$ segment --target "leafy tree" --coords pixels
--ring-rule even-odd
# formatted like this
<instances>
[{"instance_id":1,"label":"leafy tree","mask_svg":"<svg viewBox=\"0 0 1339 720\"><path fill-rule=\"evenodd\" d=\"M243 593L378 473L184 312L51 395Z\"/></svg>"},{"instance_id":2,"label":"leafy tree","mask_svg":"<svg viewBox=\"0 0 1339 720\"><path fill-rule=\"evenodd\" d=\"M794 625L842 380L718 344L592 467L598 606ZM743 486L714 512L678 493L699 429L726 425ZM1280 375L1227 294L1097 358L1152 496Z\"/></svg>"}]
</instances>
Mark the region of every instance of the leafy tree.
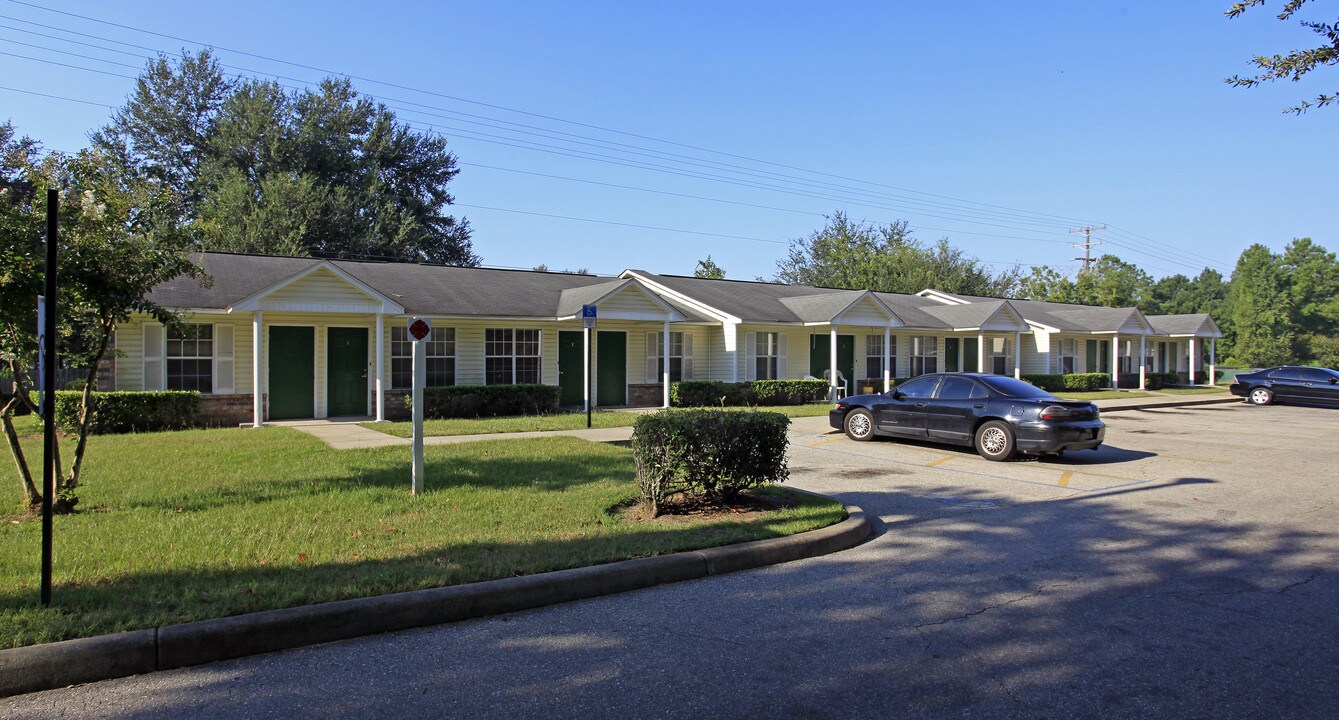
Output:
<instances>
[{"instance_id":1,"label":"leafy tree","mask_svg":"<svg viewBox=\"0 0 1339 720\"><path fill-rule=\"evenodd\" d=\"M1024 298L1044 301L1118 307L1140 307L1147 312L1151 306L1153 281L1150 275L1132 263L1128 263L1113 255L1100 257L1091 270L1072 279L1047 266L1034 267L1030 275L1019 283Z\"/></svg>"},{"instance_id":2,"label":"leafy tree","mask_svg":"<svg viewBox=\"0 0 1339 720\"><path fill-rule=\"evenodd\" d=\"M1260 72L1256 75L1244 77L1234 75L1224 81L1235 87L1251 87L1264 83L1286 78L1296 82L1310 72L1323 66L1339 63L1339 29L1336 25L1315 21L1300 20L1300 24L1323 38L1322 44L1316 48L1290 51L1287 55L1253 56L1251 61ZM1304 101L1298 105L1284 110L1289 113L1303 114L1313 107L1323 107L1335 101L1339 94L1326 95L1321 93L1314 102ZM1245 0L1234 4L1224 13L1230 18L1235 18L1245 13L1248 8L1264 4L1264 0ZM1309 0L1288 0L1276 18L1289 21Z\"/></svg>"},{"instance_id":3,"label":"leafy tree","mask_svg":"<svg viewBox=\"0 0 1339 720\"><path fill-rule=\"evenodd\" d=\"M1250 365L1266 366L1286 363L1293 358L1296 335L1289 310L1290 296L1289 280L1280 258L1263 245L1255 244L1243 251L1232 276L1229 294L1232 319L1236 334L1232 349L1232 356Z\"/></svg>"},{"instance_id":4,"label":"leafy tree","mask_svg":"<svg viewBox=\"0 0 1339 720\"><path fill-rule=\"evenodd\" d=\"M886 226L875 226L850 220L840 211L829 217L827 225L806 238L792 241L786 259L779 262L776 278L780 282L897 293L914 293L929 288L970 295L1009 296L1018 284L1019 274L1017 268L997 274L991 272L975 258L969 257L943 239L929 247L911 238L907 221L898 221Z\"/></svg>"},{"instance_id":5,"label":"leafy tree","mask_svg":"<svg viewBox=\"0 0 1339 720\"><path fill-rule=\"evenodd\" d=\"M710 279L725 279L726 275L724 269L714 262L709 254L705 259L698 261L694 273L694 277Z\"/></svg>"},{"instance_id":6,"label":"leafy tree","mask_svg":"<svg viewBox=\"0 0 1339 720\"><path fill-rule=\"evenodd\" d=\"M126 105L116 110L107 125L91 134L92 146L137 175L166 183L178 196L189 214L200 199L196 181L200 167L206 157L208 140L214 133L220 108L232 90L233 83L225 78L220 65L209 49L195 53L184 50L177 62L162 54L149 62L137 80L135 90Z\"/></svg>"},{"instance_id":7,"label":"leafy tree","mask_svg":"<svg viewBox=\"0 0 1339 720\"><path fill-rule=\"evenodd\" d=\"M574 270L572 269L552 270L545 264L541 264L531 268L537 272L552 272L588 276L593 274L588 268L582 267Z\"/></svg>"},{"instance_id":8,"label":"leafy tree","mask_svg":"<svg viewBox=\"0 0 1339 720\"><path fill-rule=\"evenodd\" d=\"M1295 239L1286 247L1282 257L1282 266L1289 280L1290 299L1293 323L1305 332L1326 335L1339 334L1339 260L1336 255L1308 238Z\"/></svg>"},{"instance_id":9,"label":"leafy tree","mask_svg":"<svg viewBox=\"0 0 1339 720\"><path fill-rule=\"evenodd\" d=\"M181 197L187 228L202 248L228 251L397 260L475 266L481 261L472 251L469 222L443 212L454 201L446 187L459 171L443 136L415 131L383 105L360 95L347 78L327 78L317 88L285 92L277 83L252 80L228 81L208 49L193 55L186 51L178 62L162 56L148 64L127 104L114 114L110 124L92 135L93 144L137 176L166 183Z\"/></svg>"},{"instance_id":10,"label":"leafy tree","mask_svg":"<svg viewBox=\"0 0 1339 720\"><path fill-rule=\"evenodd\" d=\"M73 157L51 154L39 164L29 163L21 172L29 188L65 187L59 208L60 348L62 360L74 367L88 367L74 456L68 469L56 458L61 473L52 505L60 512L73 511L92 414L92 392L96 387L97 367L108 351L115 325L140 311L168 324L178 321L174 313L144 298L159 283L182 276L202 278L202 270L188 259L189 241L181 226L182 210L178 196L165 184L133 175L117 160L97 150L86 150ZM36 358L36 296L45 276L42 228L46 212L46 193L33 191L19 201L3 203L4 224L0 226L0 293L7 309L0 319L0 352L16 384L0 416L23 486L25 500L32 506L42 501L17 440L11 416L20 405L35 409L30 384L32 358Z\"/></svg>"}]
</instances>

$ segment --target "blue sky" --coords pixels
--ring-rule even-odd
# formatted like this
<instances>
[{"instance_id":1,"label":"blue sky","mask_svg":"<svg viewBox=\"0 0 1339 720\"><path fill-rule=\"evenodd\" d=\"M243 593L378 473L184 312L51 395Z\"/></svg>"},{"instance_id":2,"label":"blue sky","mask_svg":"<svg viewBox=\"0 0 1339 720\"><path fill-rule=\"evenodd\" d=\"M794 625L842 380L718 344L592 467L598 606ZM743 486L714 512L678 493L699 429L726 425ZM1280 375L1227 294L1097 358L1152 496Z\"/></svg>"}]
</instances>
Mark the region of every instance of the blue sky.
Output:
<instances>
[{"instance_id":1,"label":"blue sky","mask_svg":"<svg viewBox=\"0 0 1339 720\"><path fill-rule=\"evenodd\" d=\"M1339 87L1339 72L1322 70L1304 81L1249 90L1228 88L1222 77L1249 72L1248 57L1312 45L1314 34L1273 18L1280 1L1227 21L1225 0L1114 3L494 2L400 3L393 11L364 2L108 2L0 0L0 109L0 116L53 149L76 150L127 96L148 48L168 51L212 45L232 74L288 76L287 84L317 81L324 73L277 60L348 74L362 92L380 98L415 126L445 133L462 166L451 190L474 228L475 249L487 265L619 272L628 266L687 275L708 254L734 278L772 277L791 239L807 236L834 211L879 224L906 218L922 241L942 238L987 262L1075 267L1072 228L1105 223L1096 253L1113 252L1158 276L1213 267L1229 274L1241 250L1256 241L1278 249L1302 235L1339 250L1339 209L1333 173L1339 110L1328 108L1295 118L1280 109ZM92 105L36 96L35 92L82 100Z\"/></svg>"}]
</instances>

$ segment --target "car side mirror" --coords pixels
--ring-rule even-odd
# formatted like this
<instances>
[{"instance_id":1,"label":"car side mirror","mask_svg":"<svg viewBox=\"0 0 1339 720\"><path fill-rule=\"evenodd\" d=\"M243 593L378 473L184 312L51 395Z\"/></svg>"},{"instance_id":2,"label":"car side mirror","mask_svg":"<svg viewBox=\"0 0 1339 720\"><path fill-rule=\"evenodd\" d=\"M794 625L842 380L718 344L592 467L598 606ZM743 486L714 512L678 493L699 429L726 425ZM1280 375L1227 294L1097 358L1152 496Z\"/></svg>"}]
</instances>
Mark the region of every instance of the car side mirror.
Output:
<instances>
[{"instance_id":1,"label":"car side mirror","mask_svg":"<svg viewBox=\"0 0 1339 720\"><path fill-rule=\"evenodd\" d=\"M1339 378L1337 378L1331 377L1329 380L1330 384L1334 385L1335 384L1339 384Z\"/></svg>"},{"instance_id":2,"label":"car side mirror","mask_svg":"<svg viewBox=\"0 0 1339 720\"><path fill-rule=\"evenodd\" d=\"M891 397L896 400L900 400L904 398L905 394L899 390L894 389L890 393Z\"/></svg>"}]
</instances>

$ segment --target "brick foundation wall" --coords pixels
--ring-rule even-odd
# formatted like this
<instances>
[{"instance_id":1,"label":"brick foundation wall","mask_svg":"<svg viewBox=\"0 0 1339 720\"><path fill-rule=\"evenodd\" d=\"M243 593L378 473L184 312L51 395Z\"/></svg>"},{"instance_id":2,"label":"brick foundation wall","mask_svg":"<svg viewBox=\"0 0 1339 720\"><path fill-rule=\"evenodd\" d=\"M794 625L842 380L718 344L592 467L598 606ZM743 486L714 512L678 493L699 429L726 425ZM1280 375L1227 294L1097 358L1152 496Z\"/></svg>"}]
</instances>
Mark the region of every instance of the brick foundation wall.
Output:
<instances>
[{"instance_id":1,"label":"brick foundation wall","mask_svg":"<svg viewBox=\"0 0 1339 720\"><path fill-rule=\"evenodd\" d=\"M628 402L631 407L657 407L664 404L663 385L659 383L649 384L628 384Z\"/></svg>"},{"instance_id":2,"label":"brick foundation wall","mask_svg":"<svg viewBox=\"0 0 1339 720\"><path fill-rule=\"evenodd\" d=\"M411 419L412 412L405 400L410 391L408 390L386 390L384 394L385 396L385 404L384 409L385 415L385 419L391 421L402 421Z\"/></svg>"},{"instance_id":3,"label":"brick foundation wall","mask_svg":"<svg viewBox=\"0 0 1339 720\"><path fill-rule=\"evenodd\" d=\"M254 421L252 394L229 394L215 395L207 394L201 396L200 410L197 416L197 424L214 427L233 427L245 424L250 425ZM267 396L263 396L263 401L267 402Z\"/></svg>"}]
</instances>

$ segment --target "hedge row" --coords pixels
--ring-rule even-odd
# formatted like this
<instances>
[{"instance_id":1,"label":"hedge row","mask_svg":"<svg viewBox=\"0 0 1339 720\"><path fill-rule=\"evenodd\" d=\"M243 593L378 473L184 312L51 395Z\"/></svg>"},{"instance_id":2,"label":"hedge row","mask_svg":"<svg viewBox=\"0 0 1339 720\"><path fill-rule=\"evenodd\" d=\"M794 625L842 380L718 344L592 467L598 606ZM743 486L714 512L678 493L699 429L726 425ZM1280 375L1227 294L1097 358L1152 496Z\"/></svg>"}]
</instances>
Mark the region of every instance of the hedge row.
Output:
<instances>
[{"instance_id":1,"label":"hedge row","mask_svg":"<svg viewBox=\"0 0 1339 720\"><path fill-rule=\"evenodd\" d=\"M781 413L699 409L675 409L640 416L636 421L632 438L632 446L642 497L653 515L658 515L665 500L678 493L719 502L732 500L743 490L767 483L783 482L788 476L786 460L788 418Z\"/></svg>"},{"instance_id":2,"label":"hedge row","mask_svg":"<svg viewBox=\"0 0 1339 720\"><path fill-rule=\"evenodd\" d=\"M90 395L93 414L90 433L105 434L185 429L196 425L196 415L200 409L201 397L197 391L161 391L157 392L120 391L116 392L94 392ZM55 393L55 422L64 432L78 432L83 391L62 390Z\"/></svg>"},{"instance_id":3,"label":"hedge row","mask_svg":"<svg viewBox=\"0 0 1339 720\"><path fill-rule=\"evenodd\" d=\"M1176 372L1161 373L1145 372L1145 379L1146 389L1155 390L1182 384L1182 377ZM1123 373L1118 376L1119 388L1135 389L1139 388L1139 373Z\"/></svg>"},{"instance_id":4,"label":"hedge row","mask_svg":"<svg viewBox=\"0 0 1339 720\"><path fill-rule=\"evenodd\" d=\"M828 394L828 384L822 380L755 380L736 383L717 381L691 381L671 383L670 393L671 405L678 407L767 406L791 405L824 402Z\"/></svg>"},{"instance_id":5,"label":"hedge row","mask_svg":"<svg viewBox=\"0 0 1339 720\"><path fill-rule=\"evenodd\" d=\"M558 411L561 388L557 386L538 384L515 384L511 385L462 385L424 388L424 413L426 418L467 418L518 415L539 415ZM406 406L412 408L412 393L406 393L404 399Z\"/></svg>"},{"instance_id":6,"label":"hedge row","mask_svg":"<svg viewBox=\"0 0 1339 720\"><path fill-rule=\"evenodd\" d=\"M1111 384L1111 375L1103 373L1075 373L1071 374L1025 374L1021 376L1023 380L1049 392L1071 391L1076 392L1087 392L1110 388Z\"/></svg>"}]
</instances>

